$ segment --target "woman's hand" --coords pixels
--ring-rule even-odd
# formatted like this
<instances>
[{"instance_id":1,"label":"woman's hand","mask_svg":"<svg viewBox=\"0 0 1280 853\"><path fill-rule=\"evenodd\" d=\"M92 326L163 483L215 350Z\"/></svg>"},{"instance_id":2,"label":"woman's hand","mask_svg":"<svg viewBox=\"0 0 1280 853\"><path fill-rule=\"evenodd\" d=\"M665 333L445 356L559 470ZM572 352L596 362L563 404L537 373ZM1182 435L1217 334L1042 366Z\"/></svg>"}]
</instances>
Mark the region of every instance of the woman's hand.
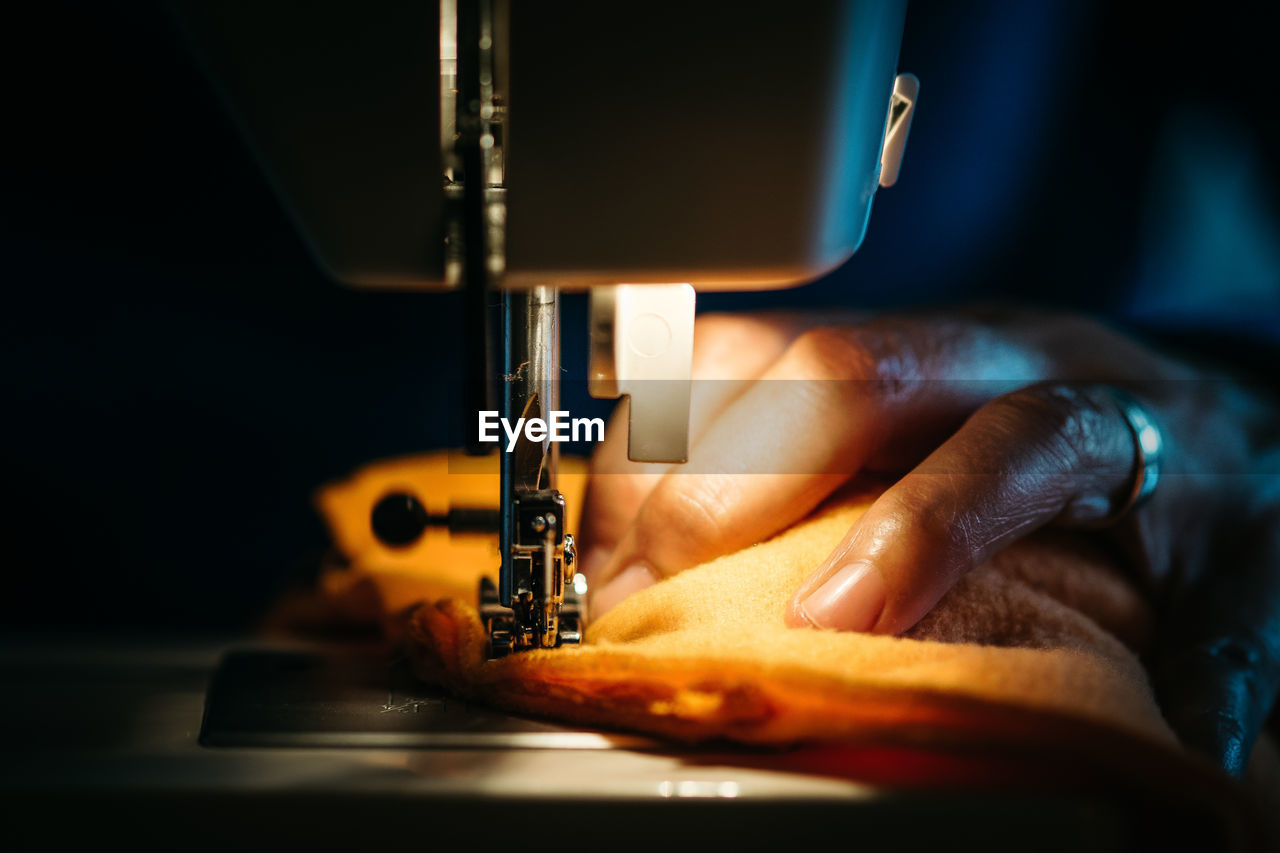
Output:
<instances>
[{"instance_id":1,"label":"woman's hand","mask_svg":"<svg viewBox=\"0 0 1280 853\"><path fill-rule=\"evenodd\" d=\"M581 539L596 614L663 577L762 540L804 517L852 475L865 472L901 475L796 592L786 618L796 626L897 634L913 626L965 573L1017 538L1047 525L1108 526L1132 489L1137 455L1132 432L1111 389L1123 389L1153 414L1165 441L1160 480L1150 501L1121 519L1115 529L1131 537L1148 587L1168 606L1157 672L1164 711L1185 739L1238 773L1274 699L1280 674L1280 477L1276 477L1277 410L1232 382L1164 358L1091 321L1073 316L989 311L942 316L858 317L703 317L695 336L690 462L683 466L642 465L626 461L625 408L616 413L593 464Z\"/></svg>"}]
</instances>

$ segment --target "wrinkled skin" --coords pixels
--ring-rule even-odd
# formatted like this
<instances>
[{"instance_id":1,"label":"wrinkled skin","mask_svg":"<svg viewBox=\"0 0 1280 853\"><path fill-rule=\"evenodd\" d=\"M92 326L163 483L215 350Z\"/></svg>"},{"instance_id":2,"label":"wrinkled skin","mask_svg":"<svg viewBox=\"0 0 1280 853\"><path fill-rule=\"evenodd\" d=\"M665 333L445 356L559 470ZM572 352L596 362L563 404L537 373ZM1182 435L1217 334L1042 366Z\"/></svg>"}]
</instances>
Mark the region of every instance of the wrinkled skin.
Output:
<instances>
[{"instance_id":1,"label":"wrinkled skin","mask_svg":"<svg viewBox=\"0 0 1280 853\"><path fill-rule=\"evenodd\" d=\"M700 317L696 332L690 461L686 466L642 465L626 461L626 405L619 407L593 460L581 540L595 614L661 578L762 540L797 521L854 474L886 474L896 480L795 594L786 617L793 626L898 634L914 626L961 576L1007 544L1045 525L1101 528L1131 549L1139 582L1159 608L1162 628L1153 671L1163 710L1186 743L1239 774L1275 699L1280 673L1280 416L1276 404L1231 379L1164 357L1086 318L992 309L949 314L888 317L770 315ZM1131 493L1137 465L1133 435L1110 388L1122 389L1151 412L1165 440L1161 478L1151 500L1117 517Z\"/></svg>"}]
</instances>

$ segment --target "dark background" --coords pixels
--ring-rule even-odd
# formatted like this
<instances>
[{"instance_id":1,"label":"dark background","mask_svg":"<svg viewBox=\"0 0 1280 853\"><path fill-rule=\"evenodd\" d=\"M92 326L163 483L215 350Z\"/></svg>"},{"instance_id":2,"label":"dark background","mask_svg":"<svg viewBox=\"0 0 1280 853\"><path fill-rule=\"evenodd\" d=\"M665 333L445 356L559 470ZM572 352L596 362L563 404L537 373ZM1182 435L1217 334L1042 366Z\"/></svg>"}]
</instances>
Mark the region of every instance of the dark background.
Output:
<instances>
[{"instance_id":1,"label":"dark background","mask_svg":"<svg viewBox=\"0 0 1280 853\"><path fill-rule=\"evenodd\" d=\"M314 265L160 5L52 2L10 8L4 29L0 348L0 457L5 503L0 519L0 622L27 627L227 627L249 624L281 590L308 578L326 541L309 499L315 487L372 459L452 444L442 426L459 396L459 301L451 296L358 292L329 283ZM1178 336L1269 377L1280 318L1280 248L1276 217L1277 72L1266 6L928 1L911 6L900 66L922 78L921 100L900 184L880 194L863 249L844 269L797 292L700 298L703 309L839 305L869 307L992 298L1082 308L1152 337ZM566 307L566 365L581 379L585 360L584 302L571 296ZM575 415L593 408L578 387L566 402Z\"/></svg>"}]
</instances>

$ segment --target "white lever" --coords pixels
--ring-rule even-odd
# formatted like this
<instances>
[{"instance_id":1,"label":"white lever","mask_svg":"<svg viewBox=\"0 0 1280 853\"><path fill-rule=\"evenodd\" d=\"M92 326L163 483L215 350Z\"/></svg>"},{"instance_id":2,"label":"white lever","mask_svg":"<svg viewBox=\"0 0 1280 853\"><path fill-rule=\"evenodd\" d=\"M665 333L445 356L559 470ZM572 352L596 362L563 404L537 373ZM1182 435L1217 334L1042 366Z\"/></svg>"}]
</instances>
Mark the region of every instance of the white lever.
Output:
<instances>
[{"instance_id":1,"label":"white lever","mask_svg":"<svg viewBox=\"0 0 1280 853\"><path fill-rule=\"evenodd\" d=\"M881 154L881 165L879 183L880 187L892 187L898 178L919 92L919 79L913 74L900 74L895 78L886 125L886 129Z\"/></svg>"},{"instance_id":2,"label":"white lever","mask_svg":"<svg viewBox=\"0 0 1280 853\"><path fill-rule=\"evenodd\" d=\"M630 397L628 458L641 462L687 462L695 292L689 284L600 286L592 289L590 298L591 350L589 370L589 393L596 398Z\"/></svg>"}]
</instances>

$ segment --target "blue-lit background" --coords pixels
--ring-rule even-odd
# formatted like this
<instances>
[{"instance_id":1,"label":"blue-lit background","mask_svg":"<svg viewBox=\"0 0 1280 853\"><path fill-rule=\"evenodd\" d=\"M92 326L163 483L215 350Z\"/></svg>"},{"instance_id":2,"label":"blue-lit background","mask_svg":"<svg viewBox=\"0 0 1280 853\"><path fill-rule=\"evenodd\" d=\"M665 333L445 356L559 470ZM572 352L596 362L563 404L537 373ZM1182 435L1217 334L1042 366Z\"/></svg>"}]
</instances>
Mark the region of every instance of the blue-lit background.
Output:
<instances>
[{"instance_id":1,"label":"blue-lit background","mask_svg":"<svg viewBox=\"0 0 1280 853\"><path fill-rule=\"evenodd\" d=\"M448 445L449 412L458 400L460 302L454 297L356 292L323 280L162 12L152 5L52 4L13 13L5 55L7 156L2 161L3 342L1 451L7 508L0 515L6 588L0 606L5 621L40 625L230 625L248 621L287 585L305 581L326 541L308 500L315 487L374 458ZM1276 174L1280 127L1273 103L1279 75L1261 4L1249 10L1060 2L924 2L912 4L900 66L922 79L921 97L901 181L878 195L864 247L848 265L821 282L789 292L703 297L705 310L840 305L879 308L981 299L1068 306L1105 315L1152 337L1211 342L1214 354L1266 373L1280 336L1280 229ZM584 375L585 301L571 296L565 310L565 359L571 378ZM607 404L569 396L574 414L600 413Z\"/></svg>"}]
</instances>

